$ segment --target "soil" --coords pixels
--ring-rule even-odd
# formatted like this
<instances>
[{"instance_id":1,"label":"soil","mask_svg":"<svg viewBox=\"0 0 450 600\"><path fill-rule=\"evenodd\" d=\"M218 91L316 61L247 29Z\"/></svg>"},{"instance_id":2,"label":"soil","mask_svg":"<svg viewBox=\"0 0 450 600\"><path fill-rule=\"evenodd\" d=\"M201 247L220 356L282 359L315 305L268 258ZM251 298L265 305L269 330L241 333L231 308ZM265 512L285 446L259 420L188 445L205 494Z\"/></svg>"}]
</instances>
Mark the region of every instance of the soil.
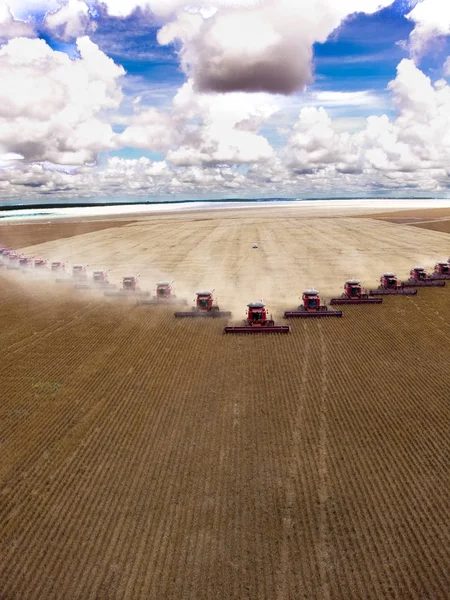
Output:
<instances>
[{"instance_id":1,"label":"soil","mask_svg":"<svg viewBox=\"0 0 450 600\"><path fill-rule=\"evenodd\" d=\"M0 273L0 344L1 348L0 461L0 599L12 600L62 599L267 600L445 599L450 587L449 483L450 385L450 287L421 289L416 297L384 297L382 305L345 306L343 319L293 320L290 335L232 336L221 333L227 319L174 319L174 307L139 307L134 300L109 300L100 292L75 293L71 286L2 269ZM49 241L21 249L40 255L58 254L62 259L102 263L116 275L139 268L144 281L154 284L156 274L174 275L178 294L190 300L198 286L215 286L222 309L233 309L232 323L244 318L246 303L264 296L274 309L275 322L283 322L282 311L294 307L303 288L322 282L328 293L340 293L345 273L376 282L381 269L395 268L403 278L411 265L447 255L449 235L370 219L293 219L278 213L271 218L155 219Z\"/></svg>"}]
</instances>

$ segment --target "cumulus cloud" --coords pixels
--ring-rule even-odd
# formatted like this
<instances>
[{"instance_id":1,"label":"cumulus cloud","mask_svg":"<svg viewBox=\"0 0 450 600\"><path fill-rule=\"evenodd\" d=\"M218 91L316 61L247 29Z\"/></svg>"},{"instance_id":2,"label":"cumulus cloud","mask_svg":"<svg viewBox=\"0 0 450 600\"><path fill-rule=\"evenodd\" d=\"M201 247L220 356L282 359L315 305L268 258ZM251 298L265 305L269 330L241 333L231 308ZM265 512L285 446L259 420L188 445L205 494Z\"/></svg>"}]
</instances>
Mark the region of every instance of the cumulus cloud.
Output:
<instances>
[{"instance_id":1,"label":"cumulus cloud","mask_svg":"<svg viewBox=\"0 0 450 600\"><path fill-rule=\"evenodd\" d=\"M35 37L34 27L30 24L14 18L9 5L5 0L0 0L0 44L4 43L8 40L15 37Z\"/></svg>"},{"instance_id":2,"label":"cumulus cloud","mask_svg":"<svg viewBox=\"0 0 450 600\"><path fill-rule=\"evenodd\" d=\"M44 25L55 35L64 41L70 41L87 33L93 32L96 28L96 24L91 18L88 5L82 0L68 0L65 4L60 7L56 12L48 12L44 20Z\"/></svg>"},{"instance_id":3,"label":"cumulus cloud","mask_svg":"<svg viewBox=\"0 0 450 600\"><path fill-rule=\"evenodd\" d=\"M266 93L249 96L243 93L217 94L199 94L194 90L192 81L188 81L180 88L173 101L170 113L159 111L154 108L138 110L132 118L131 123L117 139L121 146L134 146L153 151L167 151L167 161L179 166L196 165L210 165L224 163L248 163L265 161L273 157L273 150L267 139L259 133L261 126L280 108Z\"/></svg>"},{"instance_id":4,"label":"cumulus cloud","mask_svg":"<svg viewBox=\"0 0 450 600\"><path fill-rule=\"evenodd\" d=\"M104 110L118 108L122 97L119 80L124 73L123 68L118 66L109 58L87 37L77 39L79 58L71 61L66 54L52 50L42 39L17 38L0 48L0 148L0 152L17 152L30 161L48 160L56 163L77 164L94 161L98 151L112 148L114 135L111 126L102 120Z\"/></svg>"},{"instance_id":5,"label":"cumulus cloud","mask_svg":"<svg viewBox=\"0 0 450 600\"><path fill-rule=\"evenodd\" d=\"M161 44L168 44L178 41L182 44L181 54L182 68L193 80L196 88L201 91L219 92L242 91L251 92L266 91L271 93L290 94L305 87L312 80L312 47L315 42L325 42L331 33L350 15L357 12L372 13L391 4L394 0L324 0L312 2L308 0L269 0L249 6L220 7L214 12L206 16L200 12L180 11L177 16L160 30L158 39Z\"/></svg>"},{"instance_id":6,"label":"cumulus cloud","mask_svg":"<svg viewBox=\"0 0 450 600\"><path fill-rule=\"evenodd\" d=\"M406 16L409 20L413 21L415 25L409 39L411 53L416 58L421 56L432 39L439 36L445 36L450 35L450 3L442 0L423 0L417 4Z\"/></svg>"}]
</instances>

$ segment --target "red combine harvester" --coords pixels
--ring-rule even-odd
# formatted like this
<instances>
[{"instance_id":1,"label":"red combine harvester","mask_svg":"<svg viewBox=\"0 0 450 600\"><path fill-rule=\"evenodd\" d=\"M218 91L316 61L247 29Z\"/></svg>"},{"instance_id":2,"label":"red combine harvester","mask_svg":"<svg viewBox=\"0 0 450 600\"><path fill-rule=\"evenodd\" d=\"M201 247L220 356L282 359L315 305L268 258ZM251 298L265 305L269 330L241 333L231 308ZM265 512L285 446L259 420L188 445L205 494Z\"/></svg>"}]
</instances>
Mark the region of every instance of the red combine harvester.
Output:
<instances>
[{"instance_id":1,"label":"red combine harvester","mask_svg":"<svg viewBox=\"0 0 450 600\"><path fill-rule=\"evenodd\" d=\"M28 269L32 268L34 265L34 260L35 259L24 256L19 257L19 264L21 268L25 270Z\"/></svg>"},{"instance_id":2,"label":"red combine harvester","mask_svg":"<svg viewBox=\"0 0 450 600\"><path fill-rule=\"evenodd\" d=\"M450 264L444 261L440 261L435 264L433 273L429 275L429 279L434 280L450 280Z\"/></svg>"},{"instance_id":3,"label":"red combine harvester","mask_svg":"<svg viewBox=\"0 0 450 600\"><path fill-rule=\"evenodd\" d=\"M330 305L347 304L378 304L382 303L382 298L370 298L366 290L363 289L359 280L351 279L353 280L347 280L344 285L344 292L340 298L332 298L330 301Z\"/></svg>"},{"instance_id":4,"label":"red combine harvester","mask_svg":"<svg viewBox=\"0 0 450 600\"><path fill-rule=\"evenodd\" d=\"M372 296L391 295L416 295L418 290L414 289L404 289L403 284L399 284L397 276L393 273L384 273L380 278L380 284L378 288L369 290L369 294Z\"/></svg>"},{"instance_id":5,"label":"red combine harvester","mask_svg":"<svg viewBox=\"0 0 450 600\"><path fill-rule=\"evenodd\" d=\"M430 279L425 270L423 266L416 266L411 269L409 279L401 284L405 287L441 287L445 286L445 281L441 281Z\"/></svg>"},{"instance_id":6,"label":"red combine harvester","mask_svg":"<svg viewBox=\"0 0 450 600\"><path fill-rule=\"evenodd\" d=\"M14 251L9 251L8 256L9 261L8 264L7 268L10 270L19 270L20 268L20 260L23 256Z\"/></svg>"},{"instance_id":7,"label":"red combine harvester","mask_svg":"<svg viewBox=\"0 0 450 600\"><path fill-rule=\"evenodd\" d=\"M65 263L61 261L52 261L50 267L52 272L57 273L64 273L66 270Z\"/></svg>"},{"instance_id":8,"label":"red combine harvester","mask_svg":"<svg viewBox=\"0 0 450 600\"><path fill-rule=\"evenodd\" d=\"M162 305L178 303L179 304L187 304L187 301L184 299L178 299L176 295L173 293L172 282L163 281L156 284L156 289L155 296L152 298L144 300L138 300L137 303L139 305Z\"/></svg>"},{"instance_id":9,"label":"red combine harvester","mask_svg":"<svg viewBox=\"0 0 450 600\"><path fill-rule=\"evenodd\" d=\"M87 265L77 264L72 267L71 277L59 278L55 279L59 283L70 283L74 281L86 281L88 277L87 270Z\"/></svg>"},{"instance_id":10,"label":"red combine harvester","mask_svg":"<svg viewBox=\"0 0 450 600\"><path fill-rule=\"evenodd\" d=\"M212 292L208 291L196 292L196 303L191 309L191 311L181 312L175 312L174 315L177 318L191 318L202 317L206 318L210 317L214 318L223 317L231 317L231 311L221 311L219 306L215 305Z\"/></svg>"},{"instance_id":11,"label":"red combine harvester","mask_svg":"<svg viewBox=\"0 0 450 600\"><path fill-rule=\"evenodd\" d=\"M45 259L39 258L34 260L34 268L40 270L44 270L48 269L48 261Z\"/></svg>"},{"instance_id":12,"label":"red combine harvester","mask_svg":"<svg viewBox=\"0 0 450 600\"><path fill-rule=\"evenodd\" d=\"M290 333L290 325L276 325L272 319L268 317L267 310L263 302L254 302L247 305L247 317L244 321L245 325L239 326L226 326L224 329L224 333L243 333L247 334L266 333Z\"/></svg>"},{"instance_id":13,"label":"red combine harvester","mask_svg":"<svg viewBox=\"0 0 450 600\"><path fill-rule=\"evenodd\" d=\"M150 293L147 291L142 291L138 285L138 279L139 275L135 276L134 275L131 275L123 277L122 282L122 289L115 291L105 291L104 294L106 296L113 297L126 297L134 295L139 296L149 296Z\"/></svg>"},{"instance_id":14,"label":"red combine harvester","mask_svg":"<svg viewBox=\"0 0 450 600\"><path fill-rule=\"evenodd\" d=\"M108 271L104 270L97 270L92 272L92 279L90 283L77 284L73 287L76 289L94 289L98 288L109 287L110 289L117 288L117 286L110 283L108 277Z\"/></svg>"},{"instance_id":15,"label":"red combine harvester","mask_svg":"<svg viewBox=\"0 0 450 600\"><path fill-rule=\"evenodd\" d=\"M302 297L303 304L298 307L296 311L287 311L283 314L285 318L289 318L293 317L298 318L341 317L342 317L342 311L328 310L328 306L322 305L318 290L313 289L309 289L303 292Z\"/></svg>"}]
</instances>

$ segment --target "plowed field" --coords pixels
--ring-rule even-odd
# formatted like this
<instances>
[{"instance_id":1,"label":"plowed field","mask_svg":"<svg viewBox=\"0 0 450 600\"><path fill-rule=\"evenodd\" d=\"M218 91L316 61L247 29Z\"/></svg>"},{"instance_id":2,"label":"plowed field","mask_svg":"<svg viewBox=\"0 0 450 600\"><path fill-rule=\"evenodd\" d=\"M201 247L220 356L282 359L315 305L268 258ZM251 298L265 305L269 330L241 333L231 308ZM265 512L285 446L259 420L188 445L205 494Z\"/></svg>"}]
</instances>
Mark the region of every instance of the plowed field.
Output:
<instances>
[{"instance_id":1,"label":"plowed field","mask_svg":"<svg viewBox=\"0 0 450 600\"><path fill-rule=\"evenodd\" d=\"M386 598L445 600L450 588L449 480L450 398L450 287L421 289L416 297L384 297L382 305L345 306L343 319L293 321L291 335L223 336L224 319L174 320L172 308L136 306L133 301L109 301L93 293L79 295L51 281L28 281L24 275L0 271L0 451L0 598L7 600L58 599L156 599L381 600ZM145 282L173 274L189 301L197 286L217 287L222 308L232 307L239 321L248 301L265 296L277 321L305 286L328 284L327 294L339 292L345 276L360 276L370 286L387 267L405 278L411 265L449 255L449 235L367 219L273 219L255 218L239 221L220 217L207 221L142 222L29 247L27 253L111 267L114 275L139 269Z\"/></svg>"}]
</instances>

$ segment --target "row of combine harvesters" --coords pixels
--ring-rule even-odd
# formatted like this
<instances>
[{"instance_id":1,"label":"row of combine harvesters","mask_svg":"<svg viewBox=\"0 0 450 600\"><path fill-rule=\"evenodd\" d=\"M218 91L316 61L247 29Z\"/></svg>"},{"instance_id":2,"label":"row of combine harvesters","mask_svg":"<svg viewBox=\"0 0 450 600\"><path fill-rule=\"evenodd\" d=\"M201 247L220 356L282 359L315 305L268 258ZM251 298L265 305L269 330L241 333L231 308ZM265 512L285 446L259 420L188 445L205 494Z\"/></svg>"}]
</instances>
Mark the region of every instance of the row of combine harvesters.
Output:
<instances>
[{"instance_id":1,"label":"row of combine harvesters","mask_svg":"<svg viewBox=\"0 0 450 600\"><path fill-rule=\"evenodd\" d=\"M142 291L139 285L139 275L130 275L123 277L121 287L110 283L107 270L94 270L89 280L87 265L73 265L70 274L66 268L66 263L59 261L50 262L45 259L27 257L0 245L0 267L15 270L28 270L32 268L41 271L49 270L56 275L56 283L73 283L75 289L104 289L104 295L111 297L138 297L137 305L149 305L186 304L186 299L179 299L173 294L172 281L163 281L156 284L155 294L152 298L149 291ZM435 264L433 273L428 274L422 266L412 267L408 281L399 282L397 276L391 272L384 273L380 278L380 285L375 289L364 290L359 280L350 279L345 282L343 295L330 299L330 305L362 304L381 304L383 295L416 295L418 287L445 287L445 280L450 280L450 258L446 261L440 261ZM290 333L290 325L277 325L269 315L264 301L249 303L243 325L224 327L224 333ZM302 293L302 303L296 309L284 312L284 318L305 318L342 317L342 311L331 309L322 303L318 290L308 289ZM174 312L175 318L209 318L232 317L231 311L222 311L215 302L212 290L197 292L194 306L189 310Z\"/></svg>"}]
</instances>

